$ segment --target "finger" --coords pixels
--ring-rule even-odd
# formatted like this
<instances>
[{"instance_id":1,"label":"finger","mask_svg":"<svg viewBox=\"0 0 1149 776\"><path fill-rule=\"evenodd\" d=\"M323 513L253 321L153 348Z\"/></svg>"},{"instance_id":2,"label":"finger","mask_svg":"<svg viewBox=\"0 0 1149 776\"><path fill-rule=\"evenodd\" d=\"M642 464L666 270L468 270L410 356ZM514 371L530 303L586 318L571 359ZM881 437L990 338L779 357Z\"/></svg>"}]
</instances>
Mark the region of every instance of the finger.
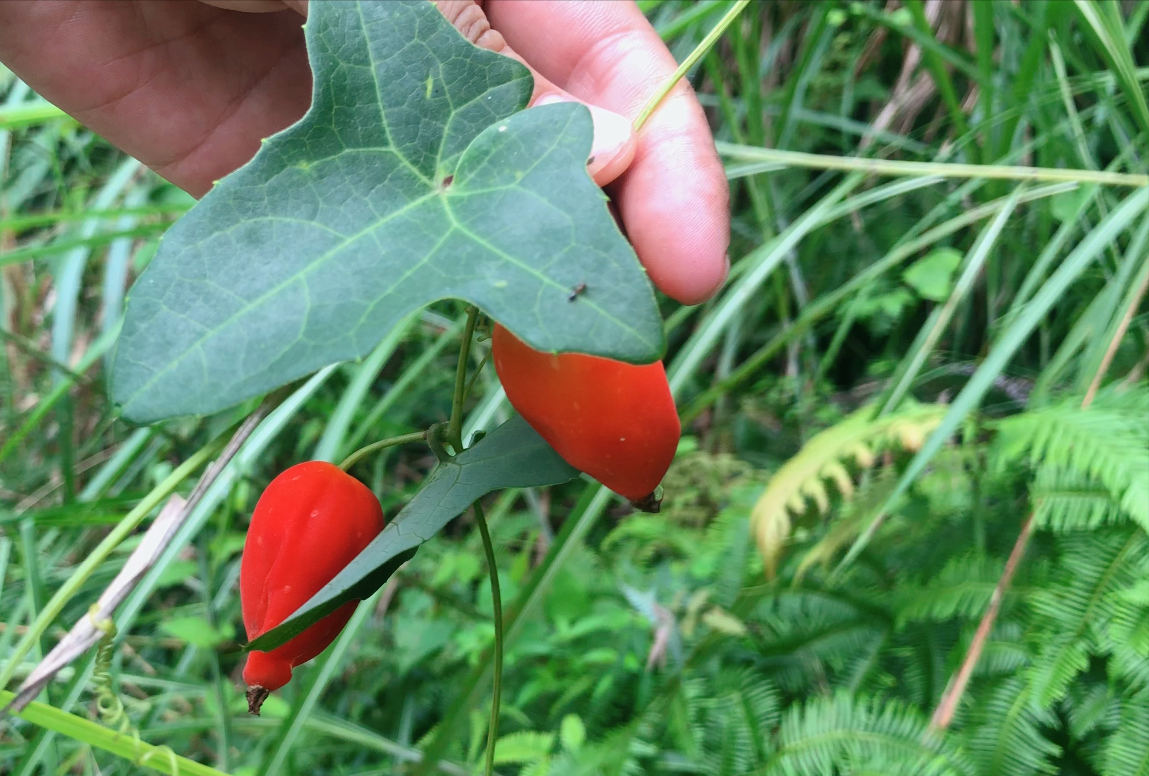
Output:
<instances>
[{"instance_id":1,"label":"finger","mask_svg":"<svg viewBox=\"0 0 1149 776\"><path fill-rule=\"evenodd\" d=\"M473 0L436 0L436 4L445 17L471 42L486 49L512 57L529 68L534 78L534 90L530 102L531 106L563 102L581 102L589 108L594 126L594 138L587 166L592 178L601 186L611 182L626 170L634 156L636 141L631 122L617 113L578 99L543 76L507 44L503 35L491 26L482 8Z\"/></svg>"},{"instance_id":2,"label":"finger","mask_svg":"<svg viewBox=\"0 0 1149 776\"><path fill-rule=\"evenodd\" d=\"M198 0L202 3L223 9L236 11L257 13L276 12L289 8L306 17L308 0Z\"/></svg>"},{"instance_id":3,"label":"finger","mask_svg":"<svg viewBox=\"0 0 1149 776\"><path fill-rule=\"evenodd\" d=\"M205 4L228 10L259 13L282 11L287 7L282 0L199 0Z\"/></svg>"},{"instance_id":4,"label":"finger","mask_svg":"<svg viewBox=\"0 0 1149 776\"><path fill-rule=\"evenodd\" d=\"M667 294L685 303L697 303L713 295L728 273L729 191L705 116L688 83L680 82L656 111L638 137L634 161L611 189L631 241L655 284ZM634 2L583 2L579 0L488 0L484 6L492 24L541 75L576 97L633 119L678 65Z\"/></svg>"},{"instance_id":5,"label":"finger","mask_svg":"<svg viewBox=\"0 0 1149 776\"><path fill-rule=\"evenodd\" d=\"M250 160L258 149L260 140L298 121L310 102L311 78L299 22L288 14L249 14L224 11L198 2L138 2L82 0L26 1L0 0L0 58L39 94L194 197L203 195L218 180Z\"/></svg>"},{"instance_id":6,"label":"finger","mask_svg":"<svg viewBox=\"0 0 1149 776\"><path fill-rule=\"evenodd\" d=\"M531 69L535 86L530 105L539 105L557 102L582 102L542 76L508 46L502 35L492 29L483 10L475 0L434 0L441 13L473 44L510 56ZM601 186L611 182L625 170L633 158L636 145L633 128L627 119L611 111L592 105L587 105L591 112L594 128L594 140L588 163L588 170L594 180ZM289 7L302 15L307 16L307 0L199 0L209 5L232 10L252 12L271 12Z\"/></svg>"}]
</instances>

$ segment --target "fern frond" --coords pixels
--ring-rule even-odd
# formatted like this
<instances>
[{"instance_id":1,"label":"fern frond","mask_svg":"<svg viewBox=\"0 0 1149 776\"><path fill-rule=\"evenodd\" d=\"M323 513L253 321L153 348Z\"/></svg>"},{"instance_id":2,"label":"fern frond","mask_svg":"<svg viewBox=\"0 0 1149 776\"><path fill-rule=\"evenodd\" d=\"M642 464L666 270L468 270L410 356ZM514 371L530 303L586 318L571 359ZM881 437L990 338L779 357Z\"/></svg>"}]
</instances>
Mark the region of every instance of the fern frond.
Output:
<instances>
[{"instance_id":1,"label":"fern frond","mask_svg":"<svg viewBox=\"0 0 1149 776\"><path fill-rule=\"evenodd\" d=\"M1039 467L1030 490L1034 511L1035 527L1048 529L1058 533L1090 530L1105 525L1115 524L1127 519L1121 504L1116 501L1108 488L1097 479L1074 469L1047 464Z\"/></svg>"},{"instance_id":2,"label":"fern frond","mask_svg":"<svg viewBox=\"0 0 1149 776\"><path fill-rule=\"evenodd\" d=\"M847 669L854 655L871 652L875 643L883 639L892 620L889 613L876 603L865 600L861 594L855 598L835 590L799 590L786 590L758 608L755 618L759 624L759 652L775 672L774 679L785 689L796 692L804 692L813 681L824 681L827 673L835 674Z\"/></svg>"},{"instance_id":3,"label":"fern frond","mask_svg":"<svg viewBox=\"0 0 1149 776\"><path fill-rule=\"evenodd\" d=\"M626 542L631 545L635 562L641 564L662 553L668 553L681 557L690 557L697 545L697 532L666 521L661 514L657 515L639 513L630 516L622 522L604 538L600 548L604 552L609 551L617 545Z\"/></svg>"},{"instance_id":4,"label":"fern frond","mask_svg":"<svg viewBox=\"0 0 1149 776\"><path fill-rule=\"evenodd\" d=\"M1020 460L1076 472L1103 485L1124 512L1149 532L1149 391L1141 388L1123 394L1112 390L1100 394L1088 409L1082 409L1076 401L1053 405L1014 416L999 423L994 456L999 468Z\"/></svg>"},{"instance_id":5,"label":"fern frond","mask_svg":"<svg viewBox=\"0 0 1149 776\"><path fill-rule=\"evenodd\" d=\"M757 562L757 555L751 551L746 540L748 528L748 508L753 502L752 495L757 489L741 488L731 494L731 504L717 515L706 528L705 534L701 542L696 544L691 556L690 565L691 575L700 580L706 580L713 592L713 601L727 608L733 604L745 583L746 575L754 573Z\"/></svg>"},{"instance_id":6,"label":"fern frond","mask_svg":"<svg viewBox=\"0 0 1149 776\"><path fill-rule=\"evenodd\" d=\"M824 480L833 481L844 499L853 494L853 483L843 464L848 461L863 469L874 465L876 451L897 447L915 450L940 422L946 410L944 405L910 405L900 413L875 419L873 407L866 407L852 414L840 423L817 434L771 478L753 510L751 524L768 576L774 578L777 561L790 534L791 518L805 512L809 500L813 501L824 514L829 505L829 497Z\"/></svg>"},{"instance_id":7,"label":"fern frond","mask_svg":"<svg viewBox=\"0 0 1149 776\"><path fill-rule=\"evenodd\" d=\"M705 703L710 691L709 682L703 677L692 677L681 682L679 688L668 706L667 728L671 736L674 748L683 753L686 758L694 760L703 756L703 726L701 721Z\"/></svg>"},{"instance_id":8,"label":"fern frond","mask_svg":"<svg viewBox=\"0 0 1149 776\"><path fill-rule=\"evenodd\" d=\"M1002 634L1010 628L1000 625L994 628L994 637L986 643L973 675L978 678L1004 677L1013 674L1031 663L1032 659L1031 650L1024 644L1018 641L1006 640Z\"/></svg>"},{"instance_id":9,"label":"fern frond","mask_svg":"<svg viewBox=\"0 0 1149 776\"><path fill-rule=\"evenodd\" d=\"M839 550L854 540L870 523L892 494L897 484L897 477L891 469L884 469L867 478L857 490L857 495L841 508L839 517L830 527L823 538L806 553L794 573L797 584L814 565L827 565Z\"/></svg>"},{"instance_id":10,"label":"fern frond","mask_svg":"<svg viewBox=\"0 0 1149 776\"><path fill-rule=\"evenodd\" d=\"M1000 578L1004 564L1003 560L975 553L951 559L933 579L923 586L900 585L893 597L895 613L899 626L909 622L928 621L945 621L956 617L973 619L981 616L987 606L993 591ZM1019 594L1017 588L1011 588L1006 598L1015 597Z\"/></svg>"},{"instance_id":11,"label":"fern frond","mask_svg":"<svg viewBox=\"0 0 1149 776\"><path fill-rule=\"evenodd\" d=\"M1066 688L1076 675L1087 667L1089 655L1111 652L1124 646L1110 642L1110 625L1121 602L1115 595L1133 586L1149 576L1149 539L1141 531L1110 530L1068 535L1059 544L1058 570L1052 585L1036 592L1030 599L1036 617L1033 638L1038 650L1029 678L1033 684L1035 702L1045 709L1064 695Z\"/></svg>"},{"instance_id":12,"label":"fern frond","mask_svg":"<svg viewBox=\"0 0 1149 776\"><path fill-rule=\"evenodd\" d=\"M524 767L520 772L519 776L550 776L552 767L552 762L550 758L545 758L533 762Z\"/></svg>"},{"instance_id":13,"label":"fern frond","mask_svg":"<svg viewBox=\"0 0 1149 776\"><path fill-rule=\"evenodd\" d=\"M699 760L707 770L715 774L749 773L762 766L768 751L772 731L779 722L780 695L774 684L757 672L749 669L720 671L713 683L703 707L705 738L708 754Z\"/></svg>"},{"instance_id":14,"label":"fern frond","mask_svg":"<svg viewBox=\"0 0 1149 776\"><path fill-rule=\"evenodd\" d=\"M1142 691L1123 699L1119 722L1116 730L1104 744L1099 769L1101 776L1149 776L1149 690Z\"/></svg>"},{"instance_id":15,"label":"fern frond","mask_svg":"<svg viewBox=\"0 0 1149 776\"><path fill-rule=\"evenodd\" d=\"M705 771L713 776L730 776L749 773L756 764L755 743L751 737L748 721L744 717L744 710L736 705L723 704L713 708L706 718L705 731L710 750L702 760L702 765Z\"/></svg>"},{"instance_id":16,"label":"fern frond","mask_svg":"<svg viewBox=\"0 0 1149 776\"><path fill-rule=\"evenodd\" d=\"M1110 601L1113 607L1110 619L1106 627L1107 642L1111 649L1111 672L1125 681L1131 687L1137 690L1149 690L1149 577L1125 589L1113 593Z\"/></svg>"},{"instance_id":17,"label":"fern frond","mask_svg":"<svg viewBox=\"0 0 1149 776\"><path fill-rule=\"evenodd\" d=\"M986 699L984 692L974 707L970 724L965 732L968 742L968 750L976 763L976 773L997 776L1030 776L1056 773L1056 768L1052 761L1060 755L1062 749L1043 735L1042 728L1053 724L1056 720L1050 711L1037 708L1031 701L1031 689L1018 677L1012 677L993 689Z\"/></svg>"},{"instance_id":18,"label":"fern frond","mask_svg":"<svg viewBox=\"0 0 1149 776\"><path fill-rule=\"evenodd\" d=\"M893 644L886 648L884 667L897 679L890 691L917 707L924 709L934 706L950 674L943 660L956 640L956 628L949 623L938 625L920 625L902 630L893 640ZM858 685L859 688L875 691L887 691L883 688Z\"/></svg>"},{"instance_id":19,"label":"fern frond","mask_svg":"<svg viewBox=\"0 0 1149 776\"><path fill-rule=\"evenodd\" d=\"M831 698L818 698L790 708L783 717L778 736L778 747L763 770L764 776L794 776L871 771L889 774L919 774L923 776L955 776L976 773L972 765L956 747L928 729L928 721L920 712L897 701L861 699L840 692Z\"/></svg>"},{"instance_id":20,"label":"fern frond","mask_svg":"<svg viewBox=\"0 0 1149 776\"><path fill-rule=\"evenodd\" d=\"M1097 683L1079 682L1070 687L1062 707L1068 722L1068 731L1071 737L1079 742L1084 741L1096 730L1116 728L1120 708L1120 704L1114 693L1114 688L1107 683Z\"/></svg>"}]
</instances>

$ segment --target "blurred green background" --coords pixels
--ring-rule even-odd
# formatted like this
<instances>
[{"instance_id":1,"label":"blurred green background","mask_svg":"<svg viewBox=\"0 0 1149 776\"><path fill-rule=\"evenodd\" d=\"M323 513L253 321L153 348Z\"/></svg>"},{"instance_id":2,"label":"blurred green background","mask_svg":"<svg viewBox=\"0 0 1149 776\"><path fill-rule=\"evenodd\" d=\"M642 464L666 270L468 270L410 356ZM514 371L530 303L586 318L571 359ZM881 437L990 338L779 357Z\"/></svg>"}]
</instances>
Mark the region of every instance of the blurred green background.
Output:
<instances>
[{"instance_id":1,"label":"blurred green background","mask_svg":"<svg viewBox=\"0 0 1149 776\"><path fill-rule=\"evenodd\" d=\"M733 191L732 278L712 301L687 309L663 299L671 346L666 360L685 428L660 515L636 514L587 482L494 496L487 505L510 626L496 771L506 774L1106 774L1149 774L1149 330L1144 298L1149 276L1149 110L1149 2L752 2L689 76L711 118ZM92 683L95 653L76 662L38 699L230 774L479 773L490 702L491 596L479 537L469 514L457 519L360 610L337 644L269 700L260 719L247 717L234 642L243 638L236 582L247 519L263 486L296 461L339 458L371 440L422 429L449 416L462 305L434 305L363 362L329 367L301 386L259 430L155 571L118 611L119 638L104 681ZM102 382L127 289L192 199L60 113L0 68L0 658L18 683L117 573L138 535L101 562L18 666L4 658L93 547L160 481L238 417L237 412L134 429L116 420ZM107 774L146 770L91 744L101 736L58 714L44 726L11 717L0 722L0 774ZM639 3L681 62L731 5L725 1L649 0ZM433 465L431 454L411 446L390 450L354 468L394 515ZM467 429L489 429L510 413L489 367L467 409ZM963 690L945 695L975 640L982 649ZM190 773L158 752L145 767ZM123 706L100 714L97 686ZM953 701L953 719L931 716ZM446 759L419 764L425 749Z\"/></svg>"}]
</instances>

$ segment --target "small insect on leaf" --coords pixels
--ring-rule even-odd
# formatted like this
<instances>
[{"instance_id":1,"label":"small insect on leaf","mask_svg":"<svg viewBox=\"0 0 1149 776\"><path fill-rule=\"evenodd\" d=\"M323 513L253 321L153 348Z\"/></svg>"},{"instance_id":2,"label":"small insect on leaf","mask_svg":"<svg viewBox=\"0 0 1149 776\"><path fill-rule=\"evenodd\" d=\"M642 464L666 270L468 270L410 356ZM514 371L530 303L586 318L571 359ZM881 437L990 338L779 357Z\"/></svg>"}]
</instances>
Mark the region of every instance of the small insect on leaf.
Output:
<instances>
[{"instance_id":1,"label":"small insect on leaf","mask_svg":"<svg viewBox=\"0 0 1149 776\"><path fill-rule=\"evenodd\" d=\"M573 302L587 290L587 284L584 282L573 287L571 292L567 297L569 302Z\"/></svg>"}]
</instances>

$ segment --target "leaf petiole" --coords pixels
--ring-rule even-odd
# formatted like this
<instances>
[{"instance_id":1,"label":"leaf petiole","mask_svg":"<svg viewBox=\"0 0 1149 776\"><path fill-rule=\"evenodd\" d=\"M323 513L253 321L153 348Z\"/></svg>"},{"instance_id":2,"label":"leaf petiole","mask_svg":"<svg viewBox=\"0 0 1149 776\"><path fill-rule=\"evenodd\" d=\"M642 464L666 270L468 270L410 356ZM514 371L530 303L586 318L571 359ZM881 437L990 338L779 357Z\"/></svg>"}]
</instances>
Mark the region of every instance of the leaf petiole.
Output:
<instances>
[{"instance_id":1,"label":"leaf petiole","mask_svg":"<svg viewBox=\"0 0 1149 776\"><path fill-rule=\"evenodd\" d=\"M446 450L444 444L444 436L446 432L446 426L441 423L432 426L426 433L427 442L439 463L449 461L453 458Z\"/></svg>"},{"instance_id":2,"label":"leaf petiole","mask_svg":"<svg viewBox=\"0 0 1149 776\"><path fill-rule=\"evenodd\" d=\"M428 431L420 431L378 441L363 447L352 453L338 465L341 470L346 471L362 458L376 451L407 443L428 440Z\"/></svg>"},{"instance_id":3,"label":"leaf petiole","mask_svg":"<svg viewBox=\"0 0 1149 776\"><path fill-rule=\"evenodd\" d=\"M466 369L473 337L478 317L478 309L471 305L467 310L467 319L462 337L456 375L450 422L448 427L447 440L457 455L463 451L461 436L462 418L462 410L465 399L466 389Z\"/></svg>"}]
</instances>

